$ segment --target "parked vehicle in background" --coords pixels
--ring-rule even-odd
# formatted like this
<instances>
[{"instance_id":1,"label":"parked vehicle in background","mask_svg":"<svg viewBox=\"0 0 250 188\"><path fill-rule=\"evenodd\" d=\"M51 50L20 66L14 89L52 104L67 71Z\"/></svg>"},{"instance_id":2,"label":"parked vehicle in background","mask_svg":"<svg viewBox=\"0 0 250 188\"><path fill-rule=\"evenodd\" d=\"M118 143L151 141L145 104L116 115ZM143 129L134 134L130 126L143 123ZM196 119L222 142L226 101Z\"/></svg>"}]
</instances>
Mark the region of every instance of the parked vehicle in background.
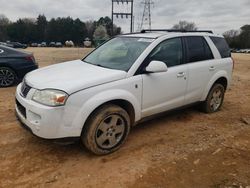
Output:
<instances>
[{"instance_id":1,"label":"parked vehicle in background","mask_svg":"<svg viewBox=\"0 0 250 188\"><path fill-rule=\"evenodd\" d=\"M7 46L7 43L3 42L0 42L0 46L1 45Z\"/></svg>"},{"instance_id":2,"label":"parked vehicle in background","mask_svg":"<svg viewBox=\"0 0 250 188\"><path fill-rule=\"evenodd\" d=\"M55 47L56 45L56 43L54 42L50 42L49 45L49 47Z\"/></svg>"},{"instance_id":3,"label":"parked vehicle in background","mask_svg":"<svg viewBox=\"0 0 250 188\"><path fill-rule=\"evenodd\" d=\"M240 53L250 53L250 49L239 49L235 52Z\"/></svg>"},{"instance_id":4,"label":"parked vehicle in background","mask_svg":"<svg viewBox=\"0 0 250 188\"><path fill-rule=\"evenodd\" d=\"M65 44L66 47L74 47L74 42L70 40L71 41L66 41Z\"/></svg>"},{"instance_id":5,"label":"parked vehicle in background","mask_svg":"<svg viewBox=\"0 0 250 188\"><path fill-rule=\"evenodd\" d=\"M20 48L24 49L28 47L26 44L24 44L17 42L6 42L7 46L14 48Z\"/></svg>"},{"instance_id":6,"label":"parked vehicle in background","mask_svg":"<svg viewBox=\"0 0 250 188\"><path fill-rule=\"evenodd\" d=\"M89 38L85 38L84 42L82 43L84 43L84 47L88 48L92 47L92 43L90 39Z\"/></svg>"},{"instance_id":7,"label":"parked vehicle in background","mask_svg":"<svg viewBox=\"0 0 250 188\"><path fill-rule=\"evenodd\" d=\"M62 43L60 42L56 42L55 47L60 48L58 47L63 47Z\"/></svg>"},{"instance_id":8,"label":"parked vehicle in background","mask_svg":"<svg viewBox=\"0 0 250 188\"><path fill-rule=\"evenodd\" d=\"M38 43L31 43L31 45L29 46L34 47L38 47Z\"/></svg>"},{"instance_id":9,"label":"parked vehicle in background","mask_svg":"<svg viewBox=\"0 0 250 188\"><path fill-rule=\"evenodd\" d=\"M42 42L41 45L41 47L47 47L47 43L46 42Z\"/></svg>"},{"instance_id":10,"label":"parked vehicle in background","mask_svg":"<svg viewBox=\"0 0 250 188\"><path fill-rule=\"evenodd\" d=\"M25 75L25 74L38 68L38 66L33 55L29 53L24 52L13 49L6 46L0 45L0 87L6 87L11 86L18 82L22 80Z\"/></svg>"},{"instance_id":11,"label":"parked vehicle in background","mask_svg":"<svg viewBox=\"0 0 250 188\"><path fill-rule=\"evenodd\" d=\"M232 49L231 52L234 53L250 53L250 49Z\"/></svg>"},{"instance_id":12,"label":"parked vehicle in background","mask_svg":"<svg viewBox=\"0 0 250 188\"><path fill-rule=\"evenodd\" d=\"M204 112L211 113L219 111L223 103L225 91L229 88L232 78L233 62L229 48L223 36L204 31L187 32L174 30L158 30L150 31L145 30L140 33L118 36L106 42L83 59L59 64L40 69L27 74L23 82L16 89L16 111L19 119L33 134L46 139L70 138L74 137L79 138L86 148L96 154L101 155L113 152L120 148L127 138L132 126L144 118L167 111L195 103L199 103Z\"/></svg>"},{"instance_id":13,"label":"parked vehicle in background","mask_svg":"<svg viewBox=\"0 0 250 188\"><path fill-rule=\"evenodd\" d=\"M250 53L250 49L245 49L244 48L243 53Z\"/></svg>"},{"instance_id":14,"label":"parked vehicle in background","mask_svg":"<svg viewBox=\"0 0 250 188\"><path fill-rule=\"evenodd\" d=\"M239 49L230 49L231 51L231 53L237 53L237 50Z\"/></svg>"}]
</instances>

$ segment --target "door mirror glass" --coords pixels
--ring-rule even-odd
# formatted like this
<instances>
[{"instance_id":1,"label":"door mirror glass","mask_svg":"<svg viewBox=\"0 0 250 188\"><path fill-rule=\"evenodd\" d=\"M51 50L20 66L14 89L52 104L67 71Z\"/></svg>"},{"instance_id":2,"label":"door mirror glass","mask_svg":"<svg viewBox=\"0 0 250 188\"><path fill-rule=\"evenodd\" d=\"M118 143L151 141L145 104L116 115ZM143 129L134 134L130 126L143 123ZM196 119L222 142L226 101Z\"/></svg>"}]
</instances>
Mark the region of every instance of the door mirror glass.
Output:
<instances>
[{"instance_id":1,"label":"door mirror glass","mask_svg":"<svg viewBox=\"0 0 250 188\"><path fill-rule=\"evenodd\" d=\"M167 72L168 69L166 64L164 62L160 61L151 61L150 63L146 68L146 72L149 73L154 73Z\"/></svg>"}]
</instances>

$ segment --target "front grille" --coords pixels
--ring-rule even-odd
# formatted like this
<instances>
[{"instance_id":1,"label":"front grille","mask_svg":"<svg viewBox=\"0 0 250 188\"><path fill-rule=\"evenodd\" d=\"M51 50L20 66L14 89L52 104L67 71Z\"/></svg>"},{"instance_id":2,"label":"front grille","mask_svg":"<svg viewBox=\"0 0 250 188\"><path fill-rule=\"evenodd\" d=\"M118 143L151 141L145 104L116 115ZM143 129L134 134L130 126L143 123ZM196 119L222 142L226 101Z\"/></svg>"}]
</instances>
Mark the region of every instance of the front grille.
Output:
<instances>
[{"instance_id":1,"label":"front grille","mask_svg":"<svg viewBox=\"0 0 250 188\"><path fill-rule=\"evenodd\" d=\"M17 99L16 100L16 104L19 111L26 119L26 111L25 107L21 105Z\"/></svg>"},{"instance_id":2,"label":"front grille","mask_svg":"<svg viewBox=\"0 0 250 188\"><path fill-rule=\"evenodd\" d=\"M31 88L32 87L28 86L24 81L21 88L21 94L25 99L26 97L29 92Z\"/></svg>"}]
</instances>

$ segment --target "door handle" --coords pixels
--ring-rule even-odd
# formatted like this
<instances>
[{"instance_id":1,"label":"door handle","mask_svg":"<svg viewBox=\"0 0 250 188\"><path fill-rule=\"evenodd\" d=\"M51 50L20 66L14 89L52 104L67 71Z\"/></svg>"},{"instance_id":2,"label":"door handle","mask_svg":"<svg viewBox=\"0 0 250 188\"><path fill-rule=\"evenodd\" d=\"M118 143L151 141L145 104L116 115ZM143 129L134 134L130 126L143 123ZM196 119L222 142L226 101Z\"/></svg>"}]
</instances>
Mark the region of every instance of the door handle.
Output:
<instances>
[{"instance_id":1,"label":"door handle","mask_svg":"<svg viewBox=\"0 0 250 188\"><path fill-rule=\"evenodd\" d=\"M212 65L209 69L210 71L214 71L216 68L213 66Z\"/></svg>"},{"instance_id":2,"label":"door handle","mask_svg":"<svg viewBox=\"0 0 250 188\"><path fill-rule=\"evenodd\" d=\"M183 72L181 72L177 74L177 78L180 78L185 76L185 73Z\"/></svg>"}]
</instances>

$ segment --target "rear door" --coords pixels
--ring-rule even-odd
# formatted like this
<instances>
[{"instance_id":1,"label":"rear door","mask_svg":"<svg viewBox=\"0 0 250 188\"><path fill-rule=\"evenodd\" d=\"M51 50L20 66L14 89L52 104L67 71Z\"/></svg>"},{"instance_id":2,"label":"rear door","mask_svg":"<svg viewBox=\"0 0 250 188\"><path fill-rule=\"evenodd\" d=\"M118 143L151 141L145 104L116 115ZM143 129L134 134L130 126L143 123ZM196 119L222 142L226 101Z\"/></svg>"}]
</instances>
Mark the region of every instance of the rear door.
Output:
<instances>
[{"instance_id":1,"label":"rear door","mask_svg":"<svg viewBox=\"0 0 250 188\"><path fill-rule=\"evenodd\" d=\"M213 65L214 57L212 52L206 40L203 36L187 36L189 37L185 37L186 55L186 60L188 71L188 83L187 90L185 98L185 104L188 104L196 102L200 100L209 80L211 76L211 72L212 72L216 71Z\"/></svg>"}]
</instances>

